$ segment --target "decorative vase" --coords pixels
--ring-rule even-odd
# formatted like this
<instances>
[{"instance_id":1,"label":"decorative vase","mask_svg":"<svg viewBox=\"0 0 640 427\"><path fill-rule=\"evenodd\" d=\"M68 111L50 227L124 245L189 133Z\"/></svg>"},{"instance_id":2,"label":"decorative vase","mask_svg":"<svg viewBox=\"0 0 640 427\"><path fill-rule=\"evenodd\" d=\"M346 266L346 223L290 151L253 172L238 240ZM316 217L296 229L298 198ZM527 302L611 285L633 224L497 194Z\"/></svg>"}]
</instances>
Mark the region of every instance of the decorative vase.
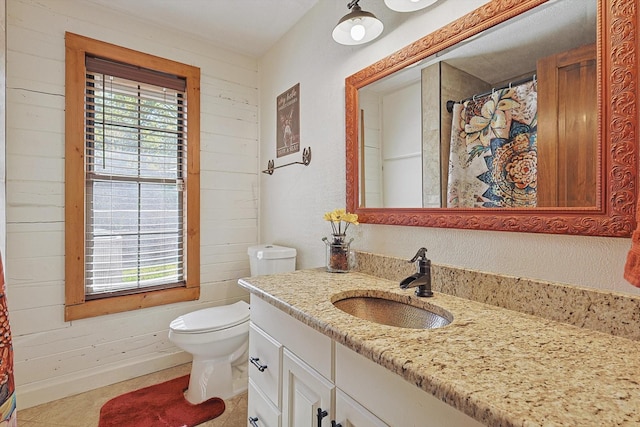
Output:
<instances>
[{"instance_id":1,"label":"decorative vase","mask_svg":"<svg viewBox=\"0 0 640 427\"><path fill-rule=\"evenodd\" d=\"M331 238L324 237L322 240L326 243L326 267L328 272L337 272L339 273L348 272L352 266L353 262L352 261L353 257L350 251L350 245L353 239L346 241L346 234L332 234Z\"/></svg>"}]
</instances>

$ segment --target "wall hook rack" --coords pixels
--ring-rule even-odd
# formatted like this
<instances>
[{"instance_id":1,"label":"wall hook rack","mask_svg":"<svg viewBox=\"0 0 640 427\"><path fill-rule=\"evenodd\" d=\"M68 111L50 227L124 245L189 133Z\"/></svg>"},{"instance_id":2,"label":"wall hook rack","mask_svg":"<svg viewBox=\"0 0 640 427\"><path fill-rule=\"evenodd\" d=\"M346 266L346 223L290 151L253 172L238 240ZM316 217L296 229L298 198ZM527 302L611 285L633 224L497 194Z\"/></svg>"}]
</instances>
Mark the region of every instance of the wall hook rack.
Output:
<instances>
[{"instance_id":1,"label":"wall hook rack","mask_svg":"<svg viewBox=\"0 0 640 427\"><path fill-rule=\"evenodd\" d=\"M274 160L272 159L268 161L267 169L261 172L271 175L273 174L274 170L280 168L296 164L301 164L307 166L311 163L311 147L306 147L308 148L303 149L302 158L302 162L293 162L277 166L274 166Z\"/></svg>"}]
</instances>

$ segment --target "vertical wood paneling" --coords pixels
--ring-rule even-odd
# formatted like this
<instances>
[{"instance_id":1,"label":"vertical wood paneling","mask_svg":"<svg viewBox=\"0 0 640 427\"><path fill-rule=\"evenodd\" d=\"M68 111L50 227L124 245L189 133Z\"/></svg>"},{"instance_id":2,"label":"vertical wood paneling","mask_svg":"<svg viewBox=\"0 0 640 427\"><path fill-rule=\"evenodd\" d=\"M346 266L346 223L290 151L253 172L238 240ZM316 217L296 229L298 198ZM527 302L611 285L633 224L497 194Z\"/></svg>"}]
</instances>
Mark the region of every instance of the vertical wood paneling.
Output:
<instances>
[{"instance_id":1,"label":"vertical wood paneling","mask_svg":"<svg viewBox=\"0 0 640 427\"><path fill-rule=\"evenodd\" d=\"M23 408L183 362L188 359L167 341L168 324L176 316L202 307L235 302L246 294L236 285L237 277L249 275L247 247L257 243L258 69L256 60L217 48L165 29L98 8L86 2L39 2L31 0L9 0L7 31L7 154L7 245L6 262L9 302L16 358L16 376L19 404ZM201 267L199 272L202 289L200 300L64 323L64 186L65 160L64 147L65 106L64 99L65 60L64 31L71 32L198 67L201 71L201 162L200 167L201 187L208 190L200 190L201 242L193 251L200 251Z\"/></svg>"},{"instance_id":2,"label":"vertical wood paneling","mask_svg":"<svg viewBox=\"0 0 640 427\"><path fill-rule=\"evenodd\" d=\"M538 59L538 174L538 205L558 207L596 207L597 182L596 163L598 142L597 121L597 83L596 44L584 46L544 58Z\"/></svg>"}]
</instances>

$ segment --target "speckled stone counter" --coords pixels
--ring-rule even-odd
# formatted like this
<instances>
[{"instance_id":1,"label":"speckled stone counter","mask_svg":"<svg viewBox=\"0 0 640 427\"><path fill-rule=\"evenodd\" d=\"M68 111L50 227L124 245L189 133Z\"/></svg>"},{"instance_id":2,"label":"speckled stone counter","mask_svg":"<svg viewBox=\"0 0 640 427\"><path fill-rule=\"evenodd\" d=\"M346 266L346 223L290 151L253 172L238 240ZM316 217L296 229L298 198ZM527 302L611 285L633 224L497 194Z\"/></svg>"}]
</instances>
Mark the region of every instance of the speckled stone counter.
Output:
<instances>
[{"instance_id":1,"label":"speckled stone counter","mask_svg":"<svg viewBox=\"0 0 640 427\"><path fill-rule=\"evenodd\" d=\"M396 281L356 272L344 274L327 273L323 268L248 278L238 281L241 286L297 319L395 373L446 403L487 425L498 426L640 426L640 342L633 340L439 292L432 298L416 298L411 290L401 290ZM443 328L428 330L405 329L377 324L356 318L334 307L332 301L355 295L381 296L429 308L442 309L453 315L453 323Z\"/></svg>"},{"instance_id":2,"label":"speckled stone counter","mask_svg":"<svg viewBox=\"0 0 640 427\"><path fill-rule=\"evenodd\" d=\"M640 340L640 297L615 292L505 275L494 274L480 271L432 263L433 290L456 296L569 324L635 340ZM356 271L398 282L415 272L415 266L404 259L358 251Z\"/></svg>"}]
</instances>

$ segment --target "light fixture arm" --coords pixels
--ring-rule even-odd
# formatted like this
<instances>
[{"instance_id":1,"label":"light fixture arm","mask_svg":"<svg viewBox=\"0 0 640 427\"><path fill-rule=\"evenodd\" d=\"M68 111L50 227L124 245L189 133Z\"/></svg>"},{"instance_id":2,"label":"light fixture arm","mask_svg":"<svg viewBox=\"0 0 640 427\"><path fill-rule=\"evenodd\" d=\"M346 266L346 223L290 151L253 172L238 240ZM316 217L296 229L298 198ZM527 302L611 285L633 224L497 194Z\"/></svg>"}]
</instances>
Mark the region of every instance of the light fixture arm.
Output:
<instances>
[{"instance_id":1,"label":"light fixture arm","mask_svg":"<svg viewBox=\"0 0 640 427\"><path fill-rule=\"evenodd\" d=\"M351 0L347 5L348 9L352 9L354 7L359 6L358 4L359 0Z\"/></svg>"}]
</instances>

